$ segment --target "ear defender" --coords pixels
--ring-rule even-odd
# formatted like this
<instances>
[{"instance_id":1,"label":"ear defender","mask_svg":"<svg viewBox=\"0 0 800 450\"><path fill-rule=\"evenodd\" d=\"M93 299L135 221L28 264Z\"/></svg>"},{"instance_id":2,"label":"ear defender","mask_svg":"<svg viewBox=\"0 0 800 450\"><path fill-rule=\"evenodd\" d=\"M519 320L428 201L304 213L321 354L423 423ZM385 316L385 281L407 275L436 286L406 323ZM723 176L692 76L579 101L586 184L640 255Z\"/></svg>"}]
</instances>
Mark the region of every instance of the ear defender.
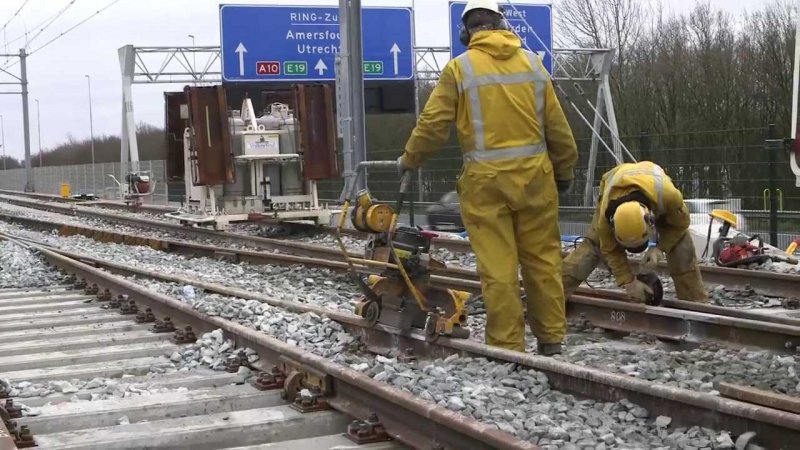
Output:
<instances>
[{"instance_id":1,"label":"ear defender","mask_svg":"<svg viewBox=\"0 0 800 450\"><path fill-rule=\"evenodd\" d=\"M497 28L499 30L512 31L511 26L507 19L504 17L499 20L499 22Z\"/></svg>"},{"instance_id":2,"label":"ear defender","mask_svg":"<svg viewBox=\"0 0 800 450\"><path fill-rule=\"evenodd\" d=\"M499 30L511 31L511 27L509 22L505 15L505 10L503 6L499 6L499 14L500 16L498 21L497 28Z\"/></svg>"},{"instance_id":3,"label":"ear defender","mask_svg":"<svg viewBox=\"0 0 800 450\"><path fill-rule=\"evenodd\" d=\"M462 26L459 32L459 39L460 43L466 47L470 46L469 45L470 40L470 36L469 32L466 28L466 26Z\"/></svg>"}]
</instances>

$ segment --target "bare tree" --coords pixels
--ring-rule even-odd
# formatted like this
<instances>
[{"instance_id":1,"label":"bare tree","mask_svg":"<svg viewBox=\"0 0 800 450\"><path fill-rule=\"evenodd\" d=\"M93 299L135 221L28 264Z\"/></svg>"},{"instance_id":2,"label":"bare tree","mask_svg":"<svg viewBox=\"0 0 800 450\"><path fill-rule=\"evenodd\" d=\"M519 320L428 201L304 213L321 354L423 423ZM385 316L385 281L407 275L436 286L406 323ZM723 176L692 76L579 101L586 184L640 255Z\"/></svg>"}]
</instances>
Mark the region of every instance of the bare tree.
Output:
<instances>
[{"instance_id":1,"label":"bare tree","mask_svg":"<svg viewBox=\"0 0 800 450\"><path fill-rule=\"evenodd\" d=\"M599 48L604 47L612 47L617 49L620 65L624 65L624 60L627 50L636 43L642 34L646 8L640 0L559 0L556 11L561 26L559 30L565 40L575 45Z\"/></svg>"}]
</instances>

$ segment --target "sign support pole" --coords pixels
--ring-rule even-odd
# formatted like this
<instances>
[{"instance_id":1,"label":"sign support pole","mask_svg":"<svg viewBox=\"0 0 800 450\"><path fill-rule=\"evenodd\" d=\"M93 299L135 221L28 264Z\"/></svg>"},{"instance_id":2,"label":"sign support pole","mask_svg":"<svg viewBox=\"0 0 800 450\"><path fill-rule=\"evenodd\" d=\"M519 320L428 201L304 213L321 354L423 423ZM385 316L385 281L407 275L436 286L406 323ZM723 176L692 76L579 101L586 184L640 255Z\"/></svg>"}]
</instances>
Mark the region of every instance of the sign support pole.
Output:
<instances>
[{"instance_id":1,"label":"sign support pole","mask_svg":"<svg viewBox=\"0 0 800 450\"><path fill-rule=\"evenodd\" d=\"M341 37L340 44L340 51L337 57L336 71L337 111L339 117L340 135L343 141L343 160L344 170L343 177L345 181L344 187L340 196L340 202L344 201L347 193L349 184L355 176L355 165L353 161L354 144L353 137L352 104L350 88L350 69L351 63L349 42L347 13L348 9L348 0L339 0L340 33Z\"/></svg>"},{"instance_id":2,"label":"sign support pole","mask_svg":"<svg viewBox=\"0 0 800 450\"><path fill-rule=\"evenodd\" d=\"M349 93L352 104L351 109L352 121L353 157L351 170L355 171L361 161L367 161L366 143L363 67L362 26L362 17L361 0L349 0L347 6L349 10L344 14L340 11L341 18L346 25L348 36L348 51L350 58L350 66ZM366 185L367 173L358 180L358 190L364 189Z\"/></svg>"}]
</instances>

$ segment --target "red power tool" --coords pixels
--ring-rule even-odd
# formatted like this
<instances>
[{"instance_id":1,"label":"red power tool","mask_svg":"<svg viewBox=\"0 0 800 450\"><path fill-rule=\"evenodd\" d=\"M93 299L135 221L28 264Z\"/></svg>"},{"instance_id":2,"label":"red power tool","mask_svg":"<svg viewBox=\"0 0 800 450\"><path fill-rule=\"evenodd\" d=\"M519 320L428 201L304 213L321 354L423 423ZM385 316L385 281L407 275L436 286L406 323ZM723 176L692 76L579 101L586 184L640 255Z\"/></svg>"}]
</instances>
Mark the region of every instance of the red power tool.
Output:
<instances>
[{"instance_id":1,"label":"red power tool","mask_svg":"<svg viewBox=\"0 0 800 450\"><path fill-rule=\"evenodd\" d=\"M752 245L745 235L740 234L727 241L719 240L720 245L715 245L715 261L718 265L728 267L737 267L742 265L757 264L763 264L770 258L763 253L763 247ZM756 236L750 239L758 238Z\"/></svg>"},{"instance_id":2,"label":"red power tool","mask_svg":"<svg viewBox=\"0 0 800 450\"><path fill-rule=\"evenodd\" d=\"M735 268L754 264L760 265L770 261L783 262L791 264L798 264L798 259L766 252L762 239L757 235L750 237L744 234L740 233L733 237L727 237L731 230L737 226L737 218L733 213L723 210L713 210L709 213L710 219L705 251L702 256L705 258L711 247L713 260L718 266ZM711 246L712 230L715 218L723 223L719 229L719 236ZM751 243L757 240L758 246Z\"/></svg>"},{"instance_id":3,"label":"red power tool","mask_svg":"<svg viewBox=\"0 0 800 450\"><path fill-rule=\"evenodd\" d=\"M769 261L783 262L791 264L798 264L798 260L791 257L785 257L778 255L765 253L763 242L757 234L749 238L745 235L739 234L731 239L721 238L714 243L714 259L717 265L725 267L739 267L754 264L763 264ZM759 241L757 246L750 243L755 240Z\"/></svg>"}]
</instances>

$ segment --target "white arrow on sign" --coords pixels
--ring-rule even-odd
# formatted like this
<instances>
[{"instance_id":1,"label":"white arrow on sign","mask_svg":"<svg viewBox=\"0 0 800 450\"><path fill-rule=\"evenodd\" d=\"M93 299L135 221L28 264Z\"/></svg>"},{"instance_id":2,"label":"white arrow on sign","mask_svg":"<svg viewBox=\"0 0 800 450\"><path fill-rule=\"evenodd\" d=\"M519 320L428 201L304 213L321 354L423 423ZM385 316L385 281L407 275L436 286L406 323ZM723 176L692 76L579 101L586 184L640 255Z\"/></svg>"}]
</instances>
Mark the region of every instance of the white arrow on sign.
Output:
<instances>
[{"instance_id":1,"label":"white arrow on sign","mask_svg":"<svg viewBox=\"0 0 800 450\"><path fill-rule=\"evenodd\" d=\"M313 69L317 70L319 75L322 76L328 68L326 64L324 63L322 59L319 59L317 63Z\"/></svg>"},{"instance_id":2,"label":"white arrow on sign","mask_svg":"<svg viewBox=\"0 0 800 450\"><path fill-rule=\"evenodd\" d=\"M398 75L399 71L398 60L398 55L401 51L397 44L395 42L394 44L390 50L390 51L393 55L394 71L394 75Z\"/></svg>"},{"instance_id":3,"label":"white arrow on sign","mask_svg":"<svg viewBox=\"0 0 800 450\"><path fill-rule=\"evenodd\" d=\"M244 53L248 52L247 51L247 50L241 41L235 51L239 56L239 66L240 76L244 76L245 72L244 57Z\"/></svg>"}]
</instances>

